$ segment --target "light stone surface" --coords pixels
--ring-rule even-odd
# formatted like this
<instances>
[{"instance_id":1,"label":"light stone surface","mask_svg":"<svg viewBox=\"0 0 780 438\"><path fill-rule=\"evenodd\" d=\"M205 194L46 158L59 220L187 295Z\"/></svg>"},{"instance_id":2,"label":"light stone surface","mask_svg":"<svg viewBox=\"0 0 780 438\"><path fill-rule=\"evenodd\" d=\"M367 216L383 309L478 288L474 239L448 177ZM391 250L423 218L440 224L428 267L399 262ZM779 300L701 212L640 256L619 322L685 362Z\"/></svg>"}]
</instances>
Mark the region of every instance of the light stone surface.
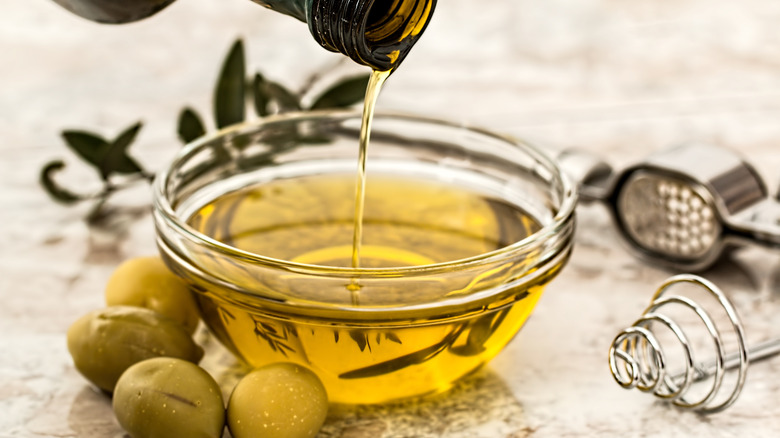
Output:
<instances>
[{"instance_id":1,"label":"light stone surface","mask_svg":"<svg viewBox=\"0 0 780 438\"><path fill-rule=\"evenodd\" d=\"M59 179L84 193L98 188L94 175L65 148L58 132L68 127L95 130L111 137L138 119L146 124L132 153L150 169L161 169L179 147L174 128L179 109L186 103L207 114L217 67L234 38L244 37L250 67L284 83L300 87L313 72L336 65L343 71L361 71L318 47L304 25L243 0L181 0L153 19L122 27L100 26L70 15L48 0L3 2L0 11L0 200L0 352L0 437L122 437L106 397L92 390L73 368L65 346L65 329L80 315L102 304L102 288L113 267L125 258L154 252L153 229L144 205L149 196L140 189L140 206L119 233L86 227L83 207L67 208L54 204L38 186L38 171L45 162L61 157L69 164ZM604 156L618 167L639 161L653 151L687 141L706 142L737 149L751 160L774 190L780 175L780 3L774 0L636 0L625 2L610 0L442 0L425 36L388 84L378 106L446 118L532 139L552 151L574 145ZM613 381L607 366L607 349L616 332L639 317L655 289L671 272L642 264L622 247L604 208L581 207L574 257L549 288L527 326L487 368L453 391L435 399L389 407L334 409L319 436L351 438L430 437L773 437L780 433L780 357L753 365L741 399L726 412L706 418L672 408L646 394L621 390ZM780 259L775 251L756 249L738 253L704 274L730 294L743 317L751 343L780 334ZM206 365L228 387L235 375L234 363L207 334L198 335L211 351Z\"/></svg>"}]
</instances>

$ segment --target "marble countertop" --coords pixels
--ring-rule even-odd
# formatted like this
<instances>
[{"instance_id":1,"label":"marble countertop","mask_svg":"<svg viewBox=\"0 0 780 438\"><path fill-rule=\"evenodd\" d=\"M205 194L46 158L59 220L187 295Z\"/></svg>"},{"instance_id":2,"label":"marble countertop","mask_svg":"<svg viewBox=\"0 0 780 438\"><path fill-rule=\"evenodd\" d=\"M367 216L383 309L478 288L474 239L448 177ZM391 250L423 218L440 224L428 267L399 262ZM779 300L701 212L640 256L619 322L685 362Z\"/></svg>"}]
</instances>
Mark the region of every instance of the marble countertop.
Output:
<instances>
[{"instance_id":1,"label":"marble countertop","mask_svg":"<svg viewBox=\"0 0 780 438\"><path fill-rule=\"evenodd\" d=\"M47 162L61 157L68 165L60 177L66 185L88 191L98 187L90 172L67 151L58 133L65 128L95 130L109 137L138 120L146 122L132 154L151 169L161 169L180 146L174 130L178 111L187 104L207 113L218 66L233 40L244 38L250 67L290 85L301 86L312 73L325 68L358 69L318 47L302 24L241 0L181 0L153 19L122 27L100 26L71 16L50 1L5 2L0 9L0 200L0 408L0 437L123 437L105 397L92 390L74 369L65 346L65 330L79 315L102 305L103 284L122 259L155 252L152 222L142 203L121 227L109 231L85 225L83 207L68 208L53 203L38 186L38 171ZM695 141L733 148L747 156L774 190L780 178L780 3L772 0L635 0L627 3L604 0L488 0L442 0L428 32L387 86L378 107L446 118L527 138L554 151L573 145L603 156L619 168L674 144ZM780 357L752 365L742 397L727 412L705 417L675 409L641 393L619 389L607 369L607 350L615 334L639 316L657 286L673 272L644 264L626 252L602 206L582 206L573 256L564 271L549 287L526 327L488 367L444 396L395 406L334 409L319 436L351 438L432 437L771 437L780 431ZM733 254L703 274L728 292L742 315L751 344L780 334L780 256L771 250L751 249ZM230 359L214 343L207 367L218 373L230 367Z\"/></svg>"}]
</instances>

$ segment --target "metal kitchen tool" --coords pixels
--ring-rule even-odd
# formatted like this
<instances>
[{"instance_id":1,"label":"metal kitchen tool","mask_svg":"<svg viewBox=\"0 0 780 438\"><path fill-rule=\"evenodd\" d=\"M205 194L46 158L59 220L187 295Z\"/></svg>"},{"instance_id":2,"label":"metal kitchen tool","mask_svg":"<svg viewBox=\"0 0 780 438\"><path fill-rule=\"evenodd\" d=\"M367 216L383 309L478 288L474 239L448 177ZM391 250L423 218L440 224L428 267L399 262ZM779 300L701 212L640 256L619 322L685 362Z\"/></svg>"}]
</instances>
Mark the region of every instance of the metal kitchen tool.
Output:
<instances>
[{"instance_id":1,"label":"metal kitchen tool","mask_svg":"<svg viewBox=\"0 0 780 438\"><path fill-rule=\"evenodd\" d=\"M780 202L768 196L766 186L754 168L733 151L715 146L691 144L660 152L637 164L617 173L607 164L584 151L566 150L559 157L560 164L580 185L580 202L602 201L609 207L618 229L638 255L647 260L685 271L700 271L712 265L726 248L754 244L780 248Z\"/></svg>"},{"instance_id":2,"label":"metal kitchen tool","mask_svg":"<svg viewBox=\"0 0 780 438\"><path fill-rule=\"evenodd\" d=\"M780 353L780 339L765 342L748 349L745 343L744 329L735 308L722 291L712 283L698 276L687 274L670 278L657 290L650 305L633 325L619 333L613 342L609 351L609 365L616 382L626 389L637 388L645 392L649 392L680 407L706 414L722 411L734 403L743 389L749 362L763 359ZM714 361L704 364L696 363L691 339L671 315L674 308L688 312L706 328L705 332L712 341ZM671 289L679 287L684 283L692 284L715 299L727 317L728 322L724 324L725 318L717 319L688 294L672 294ZM684 371L670 376L668 348L675 338L680 344L670 346L683 353ZM656 325L664 326L673 335L670 342L662 343L653 329ZM736 380L729 385L723 386L726 371L738 368ZM732 390L724 398L723 393L730 385ZM734 352L728 354L727 346ZM730 343L724 342L724 338L729 339Z\"/></svg>"}]
</instances>

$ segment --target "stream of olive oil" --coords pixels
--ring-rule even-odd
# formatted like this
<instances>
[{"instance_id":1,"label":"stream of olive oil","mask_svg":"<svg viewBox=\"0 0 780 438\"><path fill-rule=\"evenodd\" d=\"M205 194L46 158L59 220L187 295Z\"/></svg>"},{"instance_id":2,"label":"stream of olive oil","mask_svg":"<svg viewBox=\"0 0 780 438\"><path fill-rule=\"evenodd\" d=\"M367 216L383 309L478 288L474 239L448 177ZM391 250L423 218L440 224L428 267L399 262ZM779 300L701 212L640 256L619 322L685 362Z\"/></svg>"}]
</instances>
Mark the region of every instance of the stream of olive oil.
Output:
<instances>
[{"instance_id":1,"label":"stream of olive oil","mask_svg":"<svg viewBox=\"0 0 780 438\"><path fill-rule=\"evenodd\" d=\"M366 164L368 147L370 142L370 134L376 105L382 86L392 71L383 71L373 70L368 84L364 103L359 141L359 148L358 169L356 181L355 207L352 258L352 267L356 268L360 267L360 258L362 237L366 179Z\"/></svg>"}]
</instances>

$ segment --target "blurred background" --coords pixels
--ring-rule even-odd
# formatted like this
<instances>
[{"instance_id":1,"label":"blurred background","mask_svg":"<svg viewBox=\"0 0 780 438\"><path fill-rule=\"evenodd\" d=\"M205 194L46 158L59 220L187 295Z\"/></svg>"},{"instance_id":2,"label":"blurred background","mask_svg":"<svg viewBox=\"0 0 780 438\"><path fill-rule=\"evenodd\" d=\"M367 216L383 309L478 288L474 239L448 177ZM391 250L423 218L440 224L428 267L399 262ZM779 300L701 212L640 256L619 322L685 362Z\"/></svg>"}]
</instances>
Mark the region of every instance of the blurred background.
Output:
<instances>
[{"instance_id":1,"label":"blurred background","mask_svg":"<svg viewBox=\"0 0 780 438\"><path fill-rule=\"evenodd\" d=\"M482 1L442 0L425 35L385 89L379 107L450 118L529 138L553 148L576 145L619 157L641 157L647 151L690 140L717 143L750 151L755 144L769 144L777 139L777 112L780 108L780 6L768 0L747 0L737 3L724 0L636 0L625 4L606 0L488 0ZM178 110L187 103L207 113L218 68L231 43L240 36L245 41L249 68L292 87L301 86L310 74L332 68L342 57L322 50L309 34L306 25L243 0L179 0L160 14L141 22L119 26L98 25L69 14L49 0L5 4L0 19L0 53L2 57L2 129L9 145L39 148L54 147L60 128L82 126L114 132L140 118L147 123L138 151L168 146Z\"/></svg>"},{"instance_id":2,"label":"blurred background","mask_svg":"<svg viewBox=\"0 0 780 438\"><path fill-rule=\"evenodd\" d=\"M102 285L115 265L126 258L156 251L149 215L135 218L119 236L86 227L83 207L67 208L53 203L39 187L39 171L46 162L60 158L68 165L57 178L73 190L89 191L98 187L93 173L66 148L59 134L64 129L85 129L112 138L138 120L145 122L131 153L150 170L161 170L181 146L176 134L177 114L186 105L194 107L211 123L211 96L220 66L233 41L243 38L249 68L296 90L317 72L362 73L366 70L318 47L306 25L245 0L180 0L150 19L123 26L99 25L73 16L49 0L4 1L0 9L0 239L0 352L0 436L113 436L116 427L103 400L84 392L85 385L72 368L64 346L64 332L75 317L102 304ZM574 145L602 156L619 168L669 146L694 141L735 148L757 167L775 193L780 175L780 3L774 0L536 0L441 0L425 35L387 85L377 107L450 119L529 139L552 153ZM780 426L780 408L775 401L777 360L762 368L758 364L744 397L729 415L706 421L660 406L644 395L626 394L613 383L606 366L607 348L617 330L634 321L668 272L640 263L622 249L603 208L581 209L576 250L568 268L549 289L533 318L515 342L490 365L489 382L480 393L487 409L458 422L449 417L452 406L424 408L410 417L420 427L439 427L429 432L402 429L403 421L384 412L385 431L346 434L349 428L331 420L329 436L638 436L772 436ZM780 264L775 252L747 252L705 273L734 294L738 306L748 313L749 339L759 340L778 332L776 305L780 305Z\"/></svg>"}]
</instances>

